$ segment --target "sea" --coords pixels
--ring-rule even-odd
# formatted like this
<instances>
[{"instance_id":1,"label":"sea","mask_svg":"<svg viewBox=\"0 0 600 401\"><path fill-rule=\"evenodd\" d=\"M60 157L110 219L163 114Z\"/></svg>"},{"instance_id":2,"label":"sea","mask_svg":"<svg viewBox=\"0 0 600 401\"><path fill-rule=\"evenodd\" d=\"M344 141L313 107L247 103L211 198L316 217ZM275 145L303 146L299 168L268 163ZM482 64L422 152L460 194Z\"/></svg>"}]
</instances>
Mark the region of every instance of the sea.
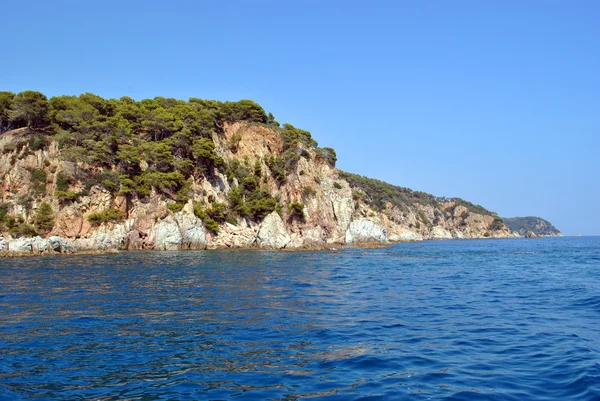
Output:
<instances>
[{"instance_id":1,"label":"sea","mask_svg":"<svg viewBox=\"0 0 600 401\"><path fill-rule=\"evenodd\" d=\"M398 244L379 249L341 248L336 251L298 252L243 250L233 251L129 252L91 256L56 256L0 259L0 400L519 400L600 400L600 237L563 237L559 238L430 241Z\"/></svg>"}]
</instances>

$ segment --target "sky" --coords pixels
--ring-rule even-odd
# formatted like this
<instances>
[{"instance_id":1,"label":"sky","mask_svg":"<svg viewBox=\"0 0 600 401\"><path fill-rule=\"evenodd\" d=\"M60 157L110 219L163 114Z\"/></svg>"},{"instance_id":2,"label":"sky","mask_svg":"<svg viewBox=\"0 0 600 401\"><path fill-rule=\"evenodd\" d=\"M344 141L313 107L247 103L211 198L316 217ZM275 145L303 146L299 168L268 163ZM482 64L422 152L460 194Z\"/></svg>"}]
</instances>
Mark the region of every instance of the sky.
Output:
<instances>
[{"instance_id":1,"label":"sky","mask_svg":"<svg viewBox=\"0 0 600 401\"><path fill-rule=\"evenodd\" d=\"M279 120L310 131L319 144L337 149L338 168L440 196L459 197L480 204L504 217L536 215L547 219L567 235L600 233L600 2L583 0L423 1L262 1L60 1L0 0L2 32L0 39L0 90L38 90L49 96L90 92L109 98L196 97L223 100L253 99Z\"/></svg>"}]
</instances>

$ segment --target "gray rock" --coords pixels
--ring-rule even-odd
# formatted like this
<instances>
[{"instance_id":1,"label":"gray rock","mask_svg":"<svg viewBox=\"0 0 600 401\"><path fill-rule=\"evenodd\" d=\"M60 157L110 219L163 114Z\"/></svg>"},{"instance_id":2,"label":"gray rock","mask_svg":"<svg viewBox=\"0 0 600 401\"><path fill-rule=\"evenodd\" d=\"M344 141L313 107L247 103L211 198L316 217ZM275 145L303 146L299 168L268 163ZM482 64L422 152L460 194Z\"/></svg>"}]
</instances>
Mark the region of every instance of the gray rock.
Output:
<instances>
[{"instance_id":1,"label":"gray rock","mask_svg":"<svg viewBox=\"0 0 600 401\"><path fill-rule=\"evenodd\" d=\"M9 245L8 250L12 252L25 253L31 253L32 251L32 245L33 239L31 238L18 238L20 239L15 239L9 242Z\"/></svg>"},{"instance_id":2,"label":"gray rock","mask_svg":"<svg viewBox=\"0 0 600 401\"><path fill-rule=\"evenodd\" d=\"M160 250L177 250L181 248L182 236L177 222L170 217L168 217L156 224L153 231L155 239L155 249Z\"/></svg>"},{"instance_id":3,"label":"gray rock","mask_svg":"<svg viewBox=\"0 0 600 401\"><path fill-rule=\"evenodd\" d=\"M0 251L7 251L9 248L9 243L5 238L1 237L0 238Z\"/></svg>"},{"instance_id":4,"label":"gray rock","mask_svg":"<svg viewBox=\"0 0 600 401\"><path fill-rule=\"evenodd\" d=\"M438 226L434 226L436 227L433 227L430 234L430 238L435 239L452 239L453 237L451 233L447 230L442 227Z\"/></svg>"},{"instance_id":5,"label":"gray rock","mask_svg":"<svg viewBox=\"0 0 600 401\"><path fill-rule=\"evenodd\" d=\"M346 243L373 242L385 242L387 239L386 229L371 221L366 219L359 219L351 222L346 234Z\"/></svg>"},{"instance_id":6,"label":"gray rock","mask_svg":"<svg viewBox=\"0 0 600 401\"><path fill-rule=\"evenodd\" d=\"M37 237L32 238L31 246L32 248L32 252L37 253L44 253L48 252L52 250L52 247L48 240L42 238L39 236L35 236Z\"/></svg>"},{"instance_id":7,"label":"gray rock","mask_svg":"<svg viewBox=\"0 0 600 401\"><path fill-rule=\"evenodd\" d=\"M285 247L291 240L291 236L287 233L286 226L277 212L271 212L263 221L257 234L256 243L261 247L280 249Z\"/></svg>"},{"instance_id":8,"label":"gray rock","mask_svg":"<svg viewBox=\"0 0 600 401\"><path fill-rule=\"evenodd\" d=\"M184 249L206 249L207 245L206 236L204 231L201 227L195 226L196 227L191 227L184 231L182 238L181 247Z\"/></svg>"}]
</instances>

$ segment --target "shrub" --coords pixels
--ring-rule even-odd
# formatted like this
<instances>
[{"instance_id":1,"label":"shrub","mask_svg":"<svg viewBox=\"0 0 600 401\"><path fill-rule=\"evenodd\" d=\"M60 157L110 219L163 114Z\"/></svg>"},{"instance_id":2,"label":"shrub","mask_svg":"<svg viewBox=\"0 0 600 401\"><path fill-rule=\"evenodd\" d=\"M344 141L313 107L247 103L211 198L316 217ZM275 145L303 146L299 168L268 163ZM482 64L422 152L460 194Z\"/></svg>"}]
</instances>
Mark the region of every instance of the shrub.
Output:
<instances>
[{"instance_id":1,"label":"shrub","mask_svg":"<svg viewBox=\"0 0 600 401\"><path fill-rule=\"evenodd\" d=\"M88 221L93 225L99 225L106 222L113 222L122 220L125 216L125 213L117 209L111 208L99 213L93 213L88 216Z\"/></svg>"},{"instance_id":2,"label":"shrub","mask_svg":"<svg viewBox=\"0 0 600 401\"><path fill-rule=\"evenodd\" d=\"M172 212L176 213L182 210L185 205L186 204L179 203L175 203L173 204L168 204L167 206Z\"/></svg>"},{"instance_id":3,"label":"shrub","mask_svg":"<svg viewBox=\"0 0 600 401\"><path fill-rule=\"evenodd\" d=\"M35 224L38 230L42 232L50 232L54 225L54 213L52 207L48 203L44 202L38 206L34 219Z\"/></svg>"},{"instance_id":4,"label":"shrub","mask_svg":"<svg viewBox=\"0 0 600 401\"><path fill-rule=\"evenodd\" d=\"M501 230L503 227L504 229L504 223L502 219L497 217L496 217L489 226L489 229L494 231Z\"/></svg>"},{"instance_id":5,"label":"shrub","mask_svg":"<svg viewBox=\"0 0 600 401\"><path fill-rule=\"evenodd\" d=\"M237 133L233 135L232 136L229 141L229 146L233 153L237 152L239 146L239 142L240 142L242 138L240 134L238 133Z\"/></svg>"},{"instance_id":6,"label":"shrub","mask_svg":"<svg viewBox=\"0 0 600 401\"><path fill-rule=\"evenodd\" d=\"M22 223L20 224L15 226L10 229L9 232L12 236L17 237L33 237L39 234L37 233L36 228L31 225L26 223Z\"/></svg>"},{"instance_id":7,"label":"shrub","mask_svg":"<svg viewBox=\"0 0 600 401\"><path fill-rule=\"evenodd\" d=\"M325 147L323 148L317 148L316 151L317 157L322 158L326 160L330 166L335 167L337 161L337 157L336 153L334 149L329 147Z\"/></svg>"},{"instance_id":8,"label":"shrub","mask_svg":"<svg viewBox=\"0 0 600 401\"><path fill-rule=\"evenodd\" d=\"M218 233L219 229L219 225L216 221L209 218L209 219L204 220L204 223L207 229L216 234Z\"/></svg>"},{"instance_id":9,"label":"shrub","mask_svg":"<svg viewBox=\"0 0 600 401\"><path fill-rule=\"evenodd\" d=\"M335 181L333 185L335 189L342 189L342 185L337 182L336 183Z\"/></svg>"},{"instance_id":10,"label":"shrub","mask_svg":"<svg viewBox=\"0 0 600 401\"><path fill-rule=\"evenodd\" d=\"M54 194L60 201L71 201L69 202L75 201L78 197L82 196L82 193L80 192L65 191L61 191L57 190Z\"/></svg>"},{"instance_id":11,"label":"shrub","mask_svg":"<svg viewBox=\"0 0 600 401\"><path fill-rule=\"evenodd\" d=\"M40 169L36 169L31 171L31 190L35 196L40 196L44 194L46 189L46 184L47 174L44 170Z\"/></svg>"},{"instance_id":12,"label":"shrub","mask_svg":"<svg viewBox=\"0 0 600 401\"><path fill-rule=\"evenodd\" d=\"M29 142L29 147L30 149L35 151L43 149L46 147L48 142L46 136L45 136L41 134L34 134L30 137Z\"/></svg>"},{"instance_id":13,"label":"shrub","mask_svg":"<svg viewBox=\"0 0 600 401\"><path fill-rule=\"evenodd\" d=\"M302 194L304 197L308 197L313 196L316 194L316 190L311 186L307 186L302 189Z\"/></svg>"},{"instance_id":14,"label":"shrub","mask_svg":"<svg viewBox=\"0 0 600 401\"><path fill-rule=\"evenodd\" d=\"M64 173L63 172L59 172L56 176L56 190L59 191L68 191L69 186L71 183L71 179Z\"/></svg>"},{"instance_id":15,"label":"shrub","mask_svg":"<svg viewBox=\"0 0 600 401\"><path fill-rule=\"evenodd\" d=\"M292 219L296 219L302 221L306 220L305 219L304 210L304 206L302 203L296 202L292 202L288 207L289 212Z\"/></svg>"}]
</instances>

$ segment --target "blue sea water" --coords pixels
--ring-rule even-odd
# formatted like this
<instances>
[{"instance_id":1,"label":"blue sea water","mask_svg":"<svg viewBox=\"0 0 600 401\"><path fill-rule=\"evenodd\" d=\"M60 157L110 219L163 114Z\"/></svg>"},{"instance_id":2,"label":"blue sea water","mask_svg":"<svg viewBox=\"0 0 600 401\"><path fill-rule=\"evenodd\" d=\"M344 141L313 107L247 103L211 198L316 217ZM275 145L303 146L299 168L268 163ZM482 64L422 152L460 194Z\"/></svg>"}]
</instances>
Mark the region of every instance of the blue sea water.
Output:
<instances>
[{"instance_id":1,"label":"blue sea water","mask_svg":"<svg viewBox=\"0 0 600 401\"><path fill-rule=\"evenodd\" d=\"M387 249L345 249L338 252L208 251L164 252L132 252L95 256L61 256L0 260L0 400L477 400L600 400L600 237L573 238L442 241L395 245Z\"/></svg>"}]
</instances>

